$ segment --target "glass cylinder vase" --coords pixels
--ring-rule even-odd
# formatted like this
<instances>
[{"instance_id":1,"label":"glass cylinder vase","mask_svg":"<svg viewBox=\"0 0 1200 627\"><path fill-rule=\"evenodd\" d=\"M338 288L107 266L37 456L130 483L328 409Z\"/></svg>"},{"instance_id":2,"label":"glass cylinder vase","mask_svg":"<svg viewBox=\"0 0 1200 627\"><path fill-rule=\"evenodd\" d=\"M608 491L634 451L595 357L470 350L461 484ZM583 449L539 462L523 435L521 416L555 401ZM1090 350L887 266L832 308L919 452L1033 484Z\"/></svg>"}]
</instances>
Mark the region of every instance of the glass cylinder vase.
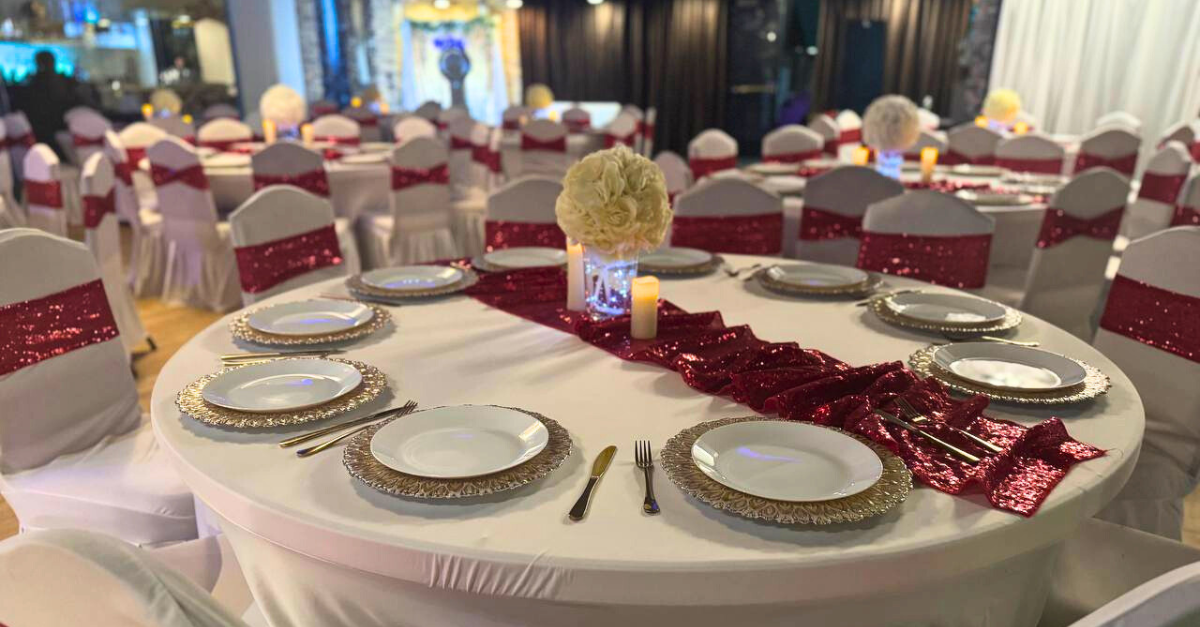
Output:
<instances>
[{"instance_id":1,"label":"glass cylinder vase","mask_svg":"<svg viewBox=\"0 0 1200 627\"><path fill-rule=\"evenodd\" d=\"M586 298L586 311L593 319L600 320L630 313L632 298L632 280L637 277L638 263L636 253L629 258L611 255L584 245L583 258Z\"/></svg>"},{"instance_id":2,"label":"glass cylinder vase","mask_svg":"<svg viewBox=\"0 0 1200 627\"><path fill-rule=\"evenodd\" d=\"M898 180L900 179L903 160L903 153L899 150L878 150L876 153L876 171L883 175Z\"/></svg>"}]
</instances>

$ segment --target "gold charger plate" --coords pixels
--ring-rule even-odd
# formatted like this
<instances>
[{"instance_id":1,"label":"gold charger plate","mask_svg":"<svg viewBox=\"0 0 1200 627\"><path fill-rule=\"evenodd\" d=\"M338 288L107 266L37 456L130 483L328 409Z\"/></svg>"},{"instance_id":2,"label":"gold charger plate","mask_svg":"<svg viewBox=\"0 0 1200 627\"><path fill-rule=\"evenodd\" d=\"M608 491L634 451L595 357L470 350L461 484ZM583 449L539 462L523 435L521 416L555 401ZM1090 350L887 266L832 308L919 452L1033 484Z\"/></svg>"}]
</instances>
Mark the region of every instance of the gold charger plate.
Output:
<instances>
[{"instance_id":1,"label":"gold charger plate","mask_svg":"<svg viewBox=\"0 0 1200 627\"><path fill-rule=\"evenodd\" d=\"M346 359L323 358L347 364L358 370L362 376L361 384L348 394L325 404L291 412L267 413L251 413L224 408L209 403L203 399L203 391L206 385L222 373L253 364L247 364L223 369L219 372L207 375L190 384L177 394L176 404L180 411L198 421L215 426L239 429L257 429L297 425L333 417L349 412L374 400L388 387L386 376L376 368L364 363ZM319 359L315 358L294 358L299 359Z\"/></svg>"},{"instance_id":2,"label":"gold charger plate","mask_svg":"<svg viewBox=\"0 0 1200 627\"><path fill-rule=\"evenodd\" d=\"M686 267L662 267L651 264L644 264L639 261L639 274L661 275L672 276L688 276L706 274L711 273L725 264L724 258L718 254L712 254L711 258L706 262Z\"/></svg>"},{"instance_id":3,"label":"gold charger plate","mask_svg":"<svg viewBox=\"0 0 1200 627\"><path fill-rule=\"evenodd\" d=\"M375 433L383 426L400 417L386 420L367 429L350 440L344 451L343 464L351 475L369 487L394 496L427 499L454 499L482 496L517 488L542 478L559 467L572 451L571 435L559 423L538 413L518 408L506 408L529 415L546 426L550 437L545 448L531 459L515 467L488 475L457 479L443 479L415 476L392 469L379 462L371 453L370 444Z\"/></svg>"},{"instance_id":4,"label":"gold charger plate","mask_svg":"<svg viewBox=\"0 0 1200 627\"><path fill-rule=\"evenodd\" d=\"M330 344L359 339L382 329L392 319L390 313L375 305L363 303L373 311L372 319L365 324L351 329L331 333L299 336L273 334L254 329L249 323L250 316L268 307L251 310L236 317L230 321L230 330L233 337L251 343L269 346L301 346Z\"/></svg>"},{"instance_id":5,"label":"gold charger plate","mask_svg":"<svg viewBox=\"0 0 1200 627\"><path fill-rule=\"evenodd\" d=\"M361 273L346 278L345 285L352 295L367 300L375 300L385 304L401 302L406 300L436 297L460 292L476 284L479 279L477 273L470 269L454 266L464 274L458 282L449 285L419 290L390 290L376 287L363 282Z\"/></svg>"},{"instance_id":6,"label":"gold charger plate","mask_svg":"<svg viewBox=\"0 0 1200 627\"><path fill-rule=\"evenodd\" d=\"M1020 404L1031 404L1054 405L1075 403L1090 400L1106 394L1111 386L1111 381L1108 376L1093 366L1080 360L1070 358L1084 368L1086 374L1083 382L1073 386L1056 390L1023 392L999 389L960 378L934 363L933 355L941 346L934 345L918 350L909 357L908 361L913 370L923 377L932 377L947 387L958 392L970 395L983 395L995 400Z\"/></svg>"},{"instance_id":7,"label":"gold charger plate","mask_svg":"<svg viewBox=\"0 0 1200 627\"><path fill-rule=\"evenodd\" d=\"M859 297L867 295L873 292L882 284L883 280L879 274L874 272L867 272L868 278L864 281L856 284L836 287L804 287L776 281L769 276L770 267L758 269L751 277L759 284L770 291L786 295L805 296L854 296Z\"/></svg>"},{"instance_id":8,"label":"gold charger plate","mask_svg":"<svg viewBox=\"0 0 1200 627\"><path fill-rule=\"evenodd\" d=\"M990 323L968 324L942 324L925 321L896 314L888 305L889 300L898 294L893 293L880 296L871 300L867 307L880 319L893 325L940 333L957 333L978 334L995 333L1010 330L1020 325L1022 318L1021 312L1001 303L997 303L1006 310L1003 319Z\"/></svg>"},{"instance_id":9,"label":"gold charger plate","mask_svg":"<svg viewBox=\"0 0 1200 627\"><path fill-rule=\"evenodd\" d=\"M746 494L723 485L705 475L692 459L692 446L699 437L709 430L735 423L782 419L757 416L749 416L708 421L686 429L669 439L661 452L661 461L668 478L685 493L710 506L743 517L790 525L824 525L854 522L881 515L905 500L912 489L912 475L901 459L881 445L859 435L835 429L863 443L878 455L883 463L883 473L879 481L863 492L844 498L815 502L797 502L779 501Z\"/></svg>"}]
</instances>

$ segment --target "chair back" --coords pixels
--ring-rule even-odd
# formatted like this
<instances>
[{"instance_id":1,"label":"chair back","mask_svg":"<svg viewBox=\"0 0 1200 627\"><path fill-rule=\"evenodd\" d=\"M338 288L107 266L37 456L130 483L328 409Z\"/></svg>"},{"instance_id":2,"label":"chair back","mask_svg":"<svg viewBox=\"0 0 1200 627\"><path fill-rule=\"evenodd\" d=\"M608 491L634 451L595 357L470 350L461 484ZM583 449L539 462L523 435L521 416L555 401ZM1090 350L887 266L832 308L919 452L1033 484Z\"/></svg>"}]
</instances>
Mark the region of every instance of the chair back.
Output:
<instances>
[{"instance_id":1,"label":"chair back","mask_svg":"<svg viewBox=\"0 0 1200 627\"><path fill-rule=\"evenodd\" d=\"M1168 128L1159 143L1160 148L1172 140L1181 142L1187 148L1192 156L1193 160L1196 160L1197 152L1196 148L1197 140L1195 127L1191 121L1184 121L1175 124Z\"/></svg>"},{"instance_id":2,"label":"chair back","mask_svg":"<svg viewBox=\"0 0 1200 627\"><path fill-rule=\"evenodd\" d=\"M761 148L762 157L764 162L799 163L808 160L819 158L824 147L824 140L819 133L797 124L789 124L774 130L763 137Z\"/></svg>"},{"instance_id":3,"label":"chair back","mask_svg":"<svg viewBox=\"0 0 1200 627\"><path fill-rule=\"evenodd\" d=\"M506 131L519 131L524 122L530 118L531 112L528 108L518 105L514 105L506 108L502 113L502 129Z\"/></svg>"},{"instance_id":4,"label":"chair back","mask_svg":"<svg viewBox=\"0 0 1200 627\"><path fill-rule=\"evenodd\" d=\"M838 143L838 155L846 155L855 148L862 145L862 118L852 110L842 110L835 117L839 132Z\"/></svg>"},{"instance_id":5,"label":"chair back","mask_svg":"<svg viewBox=\"0 0 1200 627\"><path fill-rule=\"evenodd\" d=\"M290 185L276 185L256 192L228 217L241 286L243 304L248 305L280 293L324 280L346 275L347 271L336 233L334 211L327 200Z\"/></svg>"},{"instance_id":6,"label":"chair back","mask_svg":"<svg viewBox=\"0 0 1200 627\"><path fill-rule=\"evenodd\" d=\"M15 111L4 115L3 119L6 129L6 142L11 161L13 165L17 180L23 181L24 177L23 167L26 154L33 145L37 143L30 122L23 111Z\"/></svg>"},{"instance_id":7,"label":"chair back","mask_svg":"<svg viewBox=\"0 0 1200 627\"><path fill-rule=\"evenodd\" d=\"M395 123L392 130L394 141L398 143L419 137L437 137L437 128L433 123L423 117L412 115L414 116L407 116Z\"/></svg>"},{"instance_id":8,"label":"chair back","mask_svg":"<svg viewBox=\"0 0 1200 627\"><path fill-rule=\"evenodd\" d=\"M486 142L486 126L478 123L468 116L459 116L451 121L447 129L449 152L449 171L452 199L462 200L483 189L485 180L483 173L474 161L475 148L481 143ZM485 129L481 135L480 128ZM480 138L478 144L476 138Z\"/></svg>"},{"instance_id":9,"label":"chair back","mask_svg":"<svg viewBox=\"0 0 1200 627\"><path fill-rule=\"evenodd\" d=\"M570 133L584 133L591 129L591 118L590 113L586 110L577 106L573 106L562 113L562 121Z\"/></svg>"},{"instance_id":10,"label":"chair back","mask_svg":"<svg viewBox=\"0 0 1200 627\"><path fill-rule=\"evenodd\" d=\"M807 127L822 136L823 142L823 152L833 157L837 157L840 131L835 120L831 116L824 114L820 114L813 118Z\"/></svg>"},{"instance_id":11,"label":"chair back","mask_svg":"<svg viewBox=\"0 0 1200 627\"><path fill-rule=\"evenodd\" d=\"M214 201L198 154L191 146L174 137L168 137L152 145L147 151L147 158L150 162L151 174L157 193L159 211L163 217L163 234L166 241L179 249L181 255L194 258L202 258L206 251L218 249L220 245L217 229L218 218Z\"/></svg>"},{"instance_id":12,"label":"chair back","mask_svg":"<svg viewBox=\"0 0 1200 627\"><path fill-rule=\"evenodd\" d=\"M993 219L958 197L928 190L910 192L870 205L864 215L862 237L857 264L858 268L959 288L981 288L986 282L990 247L994 226Z\"/></svg>"},{"instance_id":13,"label":"chair back","mask_svg":"<svg viewBox=\"0 0 1200 627\"><path fill-rule=\"evenodd\" d=\"M65 116L70 134L75 157L79 164L85 163L91 155L102 151L105 133L112 128L111 123L101 114L87 107L78 107L69 111Z\"/></svg>"},{"instance_id":14,"label":"chair back","mask_svg":"<svg viewBox=\"0 0 1200 627\"><path fill-rule=\"evenodd\" d=\"M63 115L63 122L69 126L72 119L79 115L83 114L100 115L100 112L90 107L82 105L69 108Z\"/></svg>"},{"instance_id":15,"label":"chair back","mask_svg":"<svg viewBox=\"0 0 1200 627\"><path fill-rule=\"evenodd\" d=\"M918 108L918 117L921 128L932 131L937 130L941 123L941 119L939 115L925 108Z\"/></svg>"},{"instance_id":16,"label":"chair back","mask_svg":"<svg viewBox=\"0 0 1200 627\"><path fill-rule=\"evenodd\" d=\"M653 152L655 140L657 113L656 107L647 107L645 118L638 133L641 135L642 151L643 156L649 157L655 153Z\"/></svg>"},{"instance_id":17,"label":"chair back","mask_svg":"<svg viewBox=\"0 0 1200 627\"><path fill-rule=\"evenodd\" d=\"M539 119L527 123L521 130L520 145L520 162L519 175L530 175L563 176L571 162L567 152L568 131L565 125L551 120Z\"/></svg>"},{"instance_id":18,"label":"chair back","mask_svg":"<svg viewBox=\"0 0 1200 627\"><path fill-rule=\"evenodd\" d=\"M309 110L310 119L316 119L328 115L337 113L339 108L336 102L325 99L321 99L310 103Z\"/></svg>"},{"instance_id":19,"label":"chair back","mask_svg":"<svg viewBox=\"0 0 1200 627\"><path fill-rule=\"evenodd\" d=\"M1188 624L1200 611L1200 563L1193 563L1168 572L1142 584L1073 623L1071 627L1170 627Z\"/></svg>"},{"instance_id":20,"label":"chair back","mask_svg":"<svg viewBox=\"0 0 1200 627\"><path fill-rule=\"evenodd\" d=\"M565 247L565 236L558 226L555 211L556 200L562 191L561 179L534 175L520 178L510 182L489 195L487 202L487 216L485 230L485 249L489 251L506 248L528 246Z\"/></svg>"},{"instance_id":21,"label":"chair back","mask_svg":"<svg viewBox=\"0 0 1200 627\"><path fill-rule=\"evenodd\" d=\"M64 200L59 159L52 149L40 143L33 146L25 155L23 167L25 177L23 189L28 217L28 225L59 236L67 236L67 216L64 207Z\"/></svg>"},{"instance_id":22,"label":"chair back","mask_svg":"<svg viewBox=\"0 0 1200 627\"><path fill-rule=\"evenodd\" d=\"M440 139L429 137L418 137L404 141L391 152L391 206L394 217L393 243L399 242L401 234L407 231L425 231L450 227L452 214L449 185L448 151Z\"/></svg>"},{"instance_id":23,"label":"chair back","mask_svg":"<svg viewBox=\"0 0 1200 627\"><path fill-rule=\"evenodd\" d=\"M1044 174L1059 175L1063 173L1065 152L1062 146L1046 137L1035 134L1028 134L1001 140L995 147L995 165L1016 172L1026 172Z\"/></svg>"},{"instance_id":24,"label":"chair back","mask_svg":"<svg viewBox=\"0 0 1200 627\"><path fill-rule=\"evenodd\" d=\"M6 329L6 349L0 356L0 402L5 407L31 410L0 412L0 472L9 473L35 468L50 462L61 455L89 449L107 436L128 432L142 423L136 388L94 257L84 245L34 229L19 228L0 231L0 328Z\"/></svg>"},{"instance_id":25,"label":"chair back","mask_svg":"<svg viewBox=\"0 0 1200 627\"><path fill-rule=\"evenodd\" d=\"M114 180L116 211L119 217L130 224L136 232L142 230L142 222L140 216L140 207L134 181L134 166L130 163L128 154L116 132L109 130L105 136L104 153L112 165L114 172Z\"/></svg>"},{"instance_id":26,"label":"chair back","mask_svg":"<svg viewBox=\"0 0 1200 627\"><path fill-rule=\"evenodd\" d=\"M903 194L905 189L901 183L870 168L861 166L841 166L809 179L806 184L797 245L797 257L804 260L842 265L853 266L858 258L863 217L869 205Z\"/></svg>"},{"instance_id":27,"label":"chair back","mask_svg":"<svg viewBox=\"0 0 1200 627\"><path fill-rule=\"evenodd\" d=\"M194 125L190 122L186 122L180 117L172 115L167 117L159 117L153 118L147 123L160 129L171 136L176 137L188 142L193 142L196 138L196 133Z\"/></svg>"},{"instance_id":28,"label":"chair back","mask_svg":"<svg viewBox=\"0 0 1200 627\"><path fill-rule=\"evenodd\" d=\"M677 153L670 151L662 151L653 159L663 173L669 198L673 204L677 195L692 186L691 171L686 161Z\"/></svg>"},{"instance_id":29,"label":"chair back","mask_svg":"<svg viewBox=\"0 0 1200 627\"><path fill-rule=\"evenodd\" d=\"M469 111L464 107L456 105L442 110L437 116L436 125L439 132L446 132L454 121L463 118L470 118Z\"/></svg>"},{"instance_id":30,"label":"chair back","mask_svg":"<svg viewBox=\"0 0 1200 627\"><path fill-rule=\"evenodd\" d=\"M695 248L717 253L772 255L781 253L783 226L782 201L779 196L743 179L731 178L710 178L679 194L675 200L675 212L671 229L671 245Z\"/></svg>"},{"instance_id":31,"label":"chair back","mask_svg":"<svg viewBox=\"0 0 1200 627\"><path fill-rule=\"evenodd\" d=\"M317 118L313 123L313 133L316 140L341 145L357 146L361 144L361 128L358 122L346 116L335 114L329 114Z\"/></svg>"},{"instance_id":32,"label":"chair back","mask_svg":"<svg viewBox=\"0 0 1200 627\"><path fill-rule=\"evenodd\" d=\"M168 133L160 128L144 122L135 122L118 131L117 135L131 163L135 169L138 164L146 155L146 151L150 146L167 137Z\"/></svg>"},{"instance_id":33,"label":"chair back","mask_svg":"<svg viewBox=\"0 0 1200 627\"><path fill-rule=\"evenodd\" d=\"M947 165L971 164L976 165L989 165L994 163L996 147L1003 138L1000 134L991 129L979 127L972 123L967 123L952 128L947 134L947 147L946 154L939 161Z\"/></svg>"},{"instance_id":34,"label":"chair back","mask_svg":"<svg viewBox=\"0 0 1200 627\"><path fill-rule=\"evenodd\" d=\"M1132 114L1124 111L1115 111L1100 116L1096 121L1094 126L1098 129L1112 127L1124 128L1136 134L1140 134L1142 126L1141 120Z\"/></svg>"},{"instance_id":35,"label":"chair back","mask_svg":"<svg viewBox=\"0 0 1200 627\"><path fill-rule=\"evenodd\" d=\"M266 147L251 157L254 187L255 191L274 186L281 185L294 186L314 195L327 199L330 195L330 186L322 154L295 142L277 142Z\"/></svg>"},{"instance_id":36,"label":"chair back","mask_svg":"<svg viewBox=\"0 0 1200 627\"><path fill-rule=\"evenodd\" d=\"M1078 174L1091 168L1108 167L1131 179L1137 166L1139 150L1142 142L1140 135L1133 131L1122 128L1101 128L1083 136L1074 166L1074 173Z\"/></svg>"},{"instance_id":37,"label":"chair back","mask_svg":"<svg viewBox=\"0 0 1200 627\"><path fill-rule=\"evenodd\" d=\"M442 110L442 107L440 103L430 100L432 101L427 101L420 105L413 113L417 116L431 122L436 122Z\"/></svg>"},{"instance_id":38,"label":"chair back","mask_svg":"<svg viewBox=\"0 0 1200 627\"><path fill-rule=\"evenodd\" d=\"M349 107L342 110L341 114L345 117L357 122L359 127L361 141L370 142L378 142L382 140L382 130L380 124L381 120L379 114L369 107L363 106L357 107Z\"/></svg>"},{"instance_id":39,"label":"chair back","mask_svg":"<svg viewBox=\"0 0 1200 627\"><path fill-rule=\"evenodd\" d=\"M203 124L197 131L197 144L202 147L212 148L221 151L230 151L235 144L254 141L254 131L246 124L234 118L224 117L219 117Z\"/></svg>"},{"instance_id":40,"label":"chair back","mask_svg":"<svg viewBox=\"0 0 1200 627\"><path fill-rule=\"evenodd\" d=\"M1185 184L1175 206L1169 223L1169 227L1180 226L1200 226L1200 174L1194 174Z\"/></svg>"},{"instance_id":41,"label":"chair back","mask_svg":"<svg viewBox=\"0 0 1200 627\"><path fill-rule=\"evenodd\" d=\"M725 170L737 168L738 146L736 140L720 129L707 129L698 134L688 145L688 157L694 180L698 182L704 177Z\"/></svg>"},{"instance_id":42,"label":"chair back","mask_svg":"<svg viewBox=\"0 0 1200 627\"><path fill-rule=\"evenodd\" d=\"M604 148L611 148L619 144L629 146L632 150L636 145L637 141L638 125L637 119L630 114L624 112L617 114L604 129Z\"/></svg>"},{"instance_id":43,"label":"chair back","mask_svg":"<svg viewBox=\"0 0 1200 627\"><path fill-rule=\"evenodd\" d=\"M947 153L948 142L945 133L943 133L922 127L916 143L904 152L904 159L907 161L920 161L921 151L925 148L930 147L934 148L938 151L939 159Z\"/></svg>"},{"instance_id":44,"label":"chair back","mask_svg":"<svg viewBox=\"0 0 1200 627\"><path fill-rule=\"evenodd\" d=\"M81 172L80 190L85 232L85 242L98 264L108 302L125 345L129 349L144 339L146 334L135 306L123 264L116 206L116 179L112 163L103 151L94 153L83 165Z\"/></svg>"},{"instance_id":45,"label":"chair back","mask_svg":"<svg viewBox=\"0 0 1200 627\"><path fill-rule=\"evenodd\" d=\"M1187 148L1178 141L1172 140L1162 147L1150 158L1144 171L1136 200L1129 206L1121 232L1132 240L1168 227L1174 217L1176 204L1179 199L1192 164Z\"/></svg>"},{"instance_id":46,"label":"chair back","mask_svg":"<svg viewBox=\"0 0 1200 627\"><path fill-rule=\"evenodd\" d=\"M219 119L227 119L240 120L241 116L240 112L237 108L230 104L224 103L216 103L205 108L201 116L204 121L209 122Z\"/></svg>"}]
</instances>

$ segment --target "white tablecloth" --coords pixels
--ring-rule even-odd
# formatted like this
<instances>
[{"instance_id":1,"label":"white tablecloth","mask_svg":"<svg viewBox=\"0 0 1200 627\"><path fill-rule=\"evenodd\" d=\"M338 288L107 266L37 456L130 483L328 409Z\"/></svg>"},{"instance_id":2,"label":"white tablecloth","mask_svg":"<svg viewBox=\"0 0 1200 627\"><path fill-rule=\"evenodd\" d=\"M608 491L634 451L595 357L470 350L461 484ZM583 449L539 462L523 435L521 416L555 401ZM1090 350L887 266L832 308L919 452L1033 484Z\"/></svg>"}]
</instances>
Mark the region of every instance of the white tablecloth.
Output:
<instances>
[{"instance_id":1,"label":"white tablecloth","mask_svg":"<svg viewBox=\"0 0 1200 627\"><path fill-rule=\"evenodd\" d=\"M387 164L345 164L333 162L326 165L330 189L330 200L337 216L354 220L360 215L367 212L389 213L390 178ZM206 168L205 172L218 209L223 214L231 212L254 193L252 170L248 167Z\"/></svg>"},{"instance_id":2,"label":"white tablecloth","mask_svg":"<svg viewBox=\"0 0 1200 627\"><path fill-rule=\"evenodd\" d=\"M708 419L754 414L749 408L687 388L677 374L654 366L627 363L570 336L459 296L392 309L397 327L348 347L348 356L378 366L389 375L394 403L416 398L423 407L468 403L516 406L544 413L571 430L575 450L566 463L546 479L511 493L466 502L432 503L392 498L362 486L345 472L339 450L302 460L275 444L301 428L251 434L211 428L181 417L173 401L182 386L218 368L217 354L234 351L225 318L195 337L168 362L157 380L151 404L155 431L191 489L221 516L261 607L276 625L450 625L712 624L1029 625L1036 621L1056 544L1112 498L1131 472L1143 432L1143 406L1128 380L1108 359L1067 333L1029 317L1015 336L1088 361L1112 376L1113 390L1093 403L1057 409L992 407L992 415L1028 423L1059 415L1076 438L1110 451L1107 456L1077 465L1031 519L991 508L978 492L959 498L921 487L889 515L851 526L792 528L758 523L725 514L682 495L658 470L657 487L662 516L641 514L642 480L632 461L632 440L649 439L657 448L682 429ZM882 324L851 301L791 301L718 273L705 278L663 282L662 296L693 312L719 308L728 324L748 323L762 339L797 341L857 365L905 358L932 338ZM621 448L583 523L570 523L565 516L584 485L594 455L611 443ZM334 280L269 300L276 303L339 289ZM735 267L771 259L728 255ZM888 278L893 287L915 283Z\"/></svg>"}]
</instances>

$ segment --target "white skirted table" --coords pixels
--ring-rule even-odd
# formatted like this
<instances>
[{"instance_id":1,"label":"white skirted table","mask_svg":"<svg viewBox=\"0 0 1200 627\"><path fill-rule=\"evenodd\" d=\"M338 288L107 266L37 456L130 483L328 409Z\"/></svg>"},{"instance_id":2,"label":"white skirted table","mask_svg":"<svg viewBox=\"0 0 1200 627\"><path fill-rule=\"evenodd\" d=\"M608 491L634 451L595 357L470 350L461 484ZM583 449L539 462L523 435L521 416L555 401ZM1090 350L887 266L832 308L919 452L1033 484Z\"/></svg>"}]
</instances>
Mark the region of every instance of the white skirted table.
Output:
<instances>
[{"instance_id":1,"label":"white skirted table","mask_svg":"<svg viewBox=\"0 0 1200 627\"><path fill-rule=\"evenodd\" d=\"M276 444L302 427L253 434L209 427L179 414L174 396L186 384L219 368L218 355L236 350L224 318L189 342L166 364L155 385L151 415L158 438L195 494L217 513L263 612L274 625L790 625L940 625L1000 627L1036 624L1059 543L1117 493L1132 469L1142 438L1145 413L1129 380L1107 358L1064 331L1028 316L1014 336L1089 362L1113 378L1110 393L1090 403L1045 410L994 404L988 414L1029 424L1058 415L1075 438L1109 452L1073 468L1031 519L990 507L979 492L957 497L919 486L891 513L859 523L824 527L789 527L755 522L718 511L683 494L657 469L656 484L661 516L642 514L642 478L631 457L634 439L649 439L657 450L680 430L707 420L755 414L744 406L688 388L674 371L620 360L578 339L460 295L391 309L395 327L348 346L345 356L377 366L388 375L393 404L414 398L424 407L473 403L517 407L545 414L570 430L575 450L563 465L542 480L511 492L460 502L426 502L389 497L360 484L343 468L340 448L303 460ZM788 299L718 272L706 277L662 282L662 296L690 311L721 310L727 324L749 324L760 338L816 348L854 365L904 359L933 338L884 324L850 300ZM608 444L620 449L583 522L571 523L566 515L586 482L592 459ZM341 289L337 279L278 296L267 303L291 301ZM737 267L778 259L727 255ZM888 288L912 286L916 282L887 278Z\"/></svg>"}]
</instances>

